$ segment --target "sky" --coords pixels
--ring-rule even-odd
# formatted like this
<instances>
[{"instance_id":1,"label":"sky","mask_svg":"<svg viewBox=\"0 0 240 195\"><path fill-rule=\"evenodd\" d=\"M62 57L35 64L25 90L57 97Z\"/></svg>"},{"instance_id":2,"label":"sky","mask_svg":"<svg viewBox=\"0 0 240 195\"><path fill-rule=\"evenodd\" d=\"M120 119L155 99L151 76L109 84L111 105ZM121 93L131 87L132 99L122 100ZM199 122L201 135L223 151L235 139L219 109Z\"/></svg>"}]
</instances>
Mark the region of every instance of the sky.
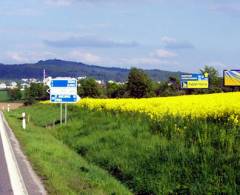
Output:
<instances>
[{"instance_id":1,"label":"sky","mask_svg":"<svg viewBox=\"0 0 240 195\"><path fill-rule=\"evenodd\" d=\"M28 63L34 63L40 60L53 59L62 59L109 67L121 67L125 68L136 67L147 69L157 69L175 71L197 72L205 65L215 66L220 72L224 69L239 69L240 41L240 2L236 0L124 0L10 0L0 0L0 62L9 64Z\"/></svg>"}]
</instances>

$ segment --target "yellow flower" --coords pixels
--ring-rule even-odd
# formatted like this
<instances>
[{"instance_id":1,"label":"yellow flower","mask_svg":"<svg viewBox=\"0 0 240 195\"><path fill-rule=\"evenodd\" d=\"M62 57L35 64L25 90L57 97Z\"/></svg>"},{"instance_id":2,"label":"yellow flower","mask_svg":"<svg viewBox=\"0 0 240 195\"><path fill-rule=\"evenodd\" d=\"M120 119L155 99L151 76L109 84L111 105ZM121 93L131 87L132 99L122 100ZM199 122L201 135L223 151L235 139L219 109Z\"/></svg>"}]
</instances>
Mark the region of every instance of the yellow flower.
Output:
<instances>
[{"instance_id":1,"label":"yellow flower","mask_svg":"<svg viewBox=\"0 0 240 195\"><path fill-rule=\"evenodd\" d=\"M114 110L122 112L134 112L143 113L147 115L152 119L156 119L157 120L165 115L169 115L185 117L198 118L206 118L208 117L213 118L216 120L221 120L225 117L229 116L230 120L235 124L239 124L240 108L240 92L235 92L233 93L224 93L205 95L191 95L187 96L167 97L150 98L136 99L94 99L86 98L81 100L78 104L78 106L87 107L92 110Z\"/></svg>"}]
</instances>

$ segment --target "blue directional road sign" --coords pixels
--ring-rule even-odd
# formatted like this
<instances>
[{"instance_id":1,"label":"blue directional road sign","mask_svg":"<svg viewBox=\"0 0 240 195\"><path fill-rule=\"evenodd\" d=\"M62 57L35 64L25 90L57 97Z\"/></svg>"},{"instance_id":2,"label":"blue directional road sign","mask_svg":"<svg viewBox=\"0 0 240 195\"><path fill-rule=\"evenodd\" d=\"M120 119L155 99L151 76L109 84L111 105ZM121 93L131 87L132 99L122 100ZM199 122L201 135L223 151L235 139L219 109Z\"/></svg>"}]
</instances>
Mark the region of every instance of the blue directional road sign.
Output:
<instances>
[{"instance_id":1,"label":"blue directional road sign","mask_svg":"<svg viewBox=\"0 0 240 195\"><path fill-rule=\"evenodd\" d=\"M80 98L77 93L77 80L73 78L55 78L57 79L52 79L50 85L50 101L53 103L76 103Z\"/></svg>"},{"instance_id":2,"label":"blue directional road sign","mask_svg":"<svg viewBox=\"0 0 240 195\"><path fill-rule=\"evenodd\" d=\"M77 80L75 79L70 79L72 78L68 79L67 78L65 79L53 79L51 82L51 87L60 88L65 88L69 87L69 88L73 87L76 88L77 86Z\"/></svg>"}]
</instances>

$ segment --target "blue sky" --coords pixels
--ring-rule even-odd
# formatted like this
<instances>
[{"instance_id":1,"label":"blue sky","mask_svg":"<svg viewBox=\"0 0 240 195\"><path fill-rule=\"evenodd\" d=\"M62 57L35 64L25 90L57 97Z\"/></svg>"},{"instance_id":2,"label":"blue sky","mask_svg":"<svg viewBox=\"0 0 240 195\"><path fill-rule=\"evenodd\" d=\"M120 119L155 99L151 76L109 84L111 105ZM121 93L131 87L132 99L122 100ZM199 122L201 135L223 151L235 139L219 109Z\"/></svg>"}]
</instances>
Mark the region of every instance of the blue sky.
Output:
<instances>
[{"instance_id":1,"label":"blue sky","mask_svg":"<svg viewBox=\"0 0 240 195\"><path fill-rule=\"evenodd\" d=\"M196 72L206 64L215 66L220 71L224 69L239 68L240 40L240 2L235 0L123 0L1 0L0 4L0 63L30 63L40 60L56 58L106 66L129 67L133 66L148 69L160 69L164 70Z\"/></svg>"}]
</instances>

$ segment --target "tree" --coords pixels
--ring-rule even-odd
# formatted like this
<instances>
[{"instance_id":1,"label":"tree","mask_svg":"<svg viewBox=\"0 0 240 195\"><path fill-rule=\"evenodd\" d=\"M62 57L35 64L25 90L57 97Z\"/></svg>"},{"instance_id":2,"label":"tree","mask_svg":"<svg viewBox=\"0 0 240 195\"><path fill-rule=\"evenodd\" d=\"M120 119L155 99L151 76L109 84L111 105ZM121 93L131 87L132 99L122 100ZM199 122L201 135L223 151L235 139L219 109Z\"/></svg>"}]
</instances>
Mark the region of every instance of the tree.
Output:
<instances>
[{"instance_id":1,"label":"tree","mask_svg":"<svg viewBox=\"0 0 240 195\"><path fill-rule=\"evenodd\" d=\"M215 86L218 85L219 77L219 75L217 69L211 66L205 65L203 69L200 70L202 74L207 73L208 73L209 78L209 82L211 86Z\"/></svg>"},{"instance_id":2,"label":"tree","mask_svg":"<svg viewBox=\"0 0 240 195\"><path fill-rule=\"evenodd\" d=\"M167 81L163 81L159 83L157 88L155 90L156 95L159 96L172 96L183 95L185 92L181 90L181 87L179 79L178 79L174 77L170 76Z\"/></svg>"},{"instance_id":3,"label":"tree","mask_svg":"<svg viewBox=\"0 0 240 195\"><path fill-rule=\"evenodd\" d=\"M216 68L215 68L211 66L205 65L203 69L200 70L202 74L207 73L208 73L209 79L209 89L207 92L205 89L205 92L210 93L214 93L223 91L222 90L222 80L219 76L219 74Z\"/></svg>"},{"instance_id":4,"label":"tree","mask_svg":"<svg viewBox=\"0 0 240 195\"><path fill-rule=\"evenodd\" d=\"M41 83L31 83L30 87L26 89L25 90L25 104L27 105L35 103L36 100L48 100L49 98L49 94L47 92L48 86L46 86Z\"/></svg>"},{"instance_id":5,"label":"tree","mask_svg":"<svg viewBox=\"0 0 240 195\"><path fill-rule=\"evenodd\" d=\"M125 84L109 83L108 82L106 87L107 93L107 97L112 98L120 98L125 96L126 94L126 88Z\"/></svg>"},{"instance_id":6,"label":"tree","mask_svg":"<svg viewBox=\"0 0 240 195\"><path fill-rule=\"evenodd\" d=\"M100 97L101 93L102 94L100 85L93 79L91 78L87 78L82 80L81 80L79 84L80 84L80 88L79 86L78 91L79 96L84 97L91 97L93 98Z\"/></svg>"},{"instance_id":7,"label":"tree","mask_svg":"<svg viewBox=\"0 0 240 195\"><path fill-rule=\"evenodd\" d=\"M155 90L156 95L159 96L169 96L170 94L168 82L164 81L163 81L161 82L160 82Z\"/></svg>"},{"instance_id":8,"label":"tree","mask_svg":"<svg viewBox=\"0 0 240 195\"><path fill-rule=\"evenodd\" d=\"M152 82L152 81L144 71L136 68L132 68L129 73L128 77L127 88L128 91L130 96L133 97L137 98L148 97L153 95Z\"/></svg>"},{"instance_id":9,"label":"tree","mask_svg":"<svg viewBox=\"0 0 240 195\"><path fill-rule=\"evenodd\" d=\"M181 85L179 79L178 79L174 77L170 76L168 80L168 83L170 87L173 91L177 92L181 89Z\"/></svg>"},{"instance_id":10,"label":"tree","mask_svg":"<svg viewBox=\"0 0 240 195\"><path fill-rule=\"evenodd\" d=\"M9 96L12 101L22 100L20 99L22 99L22 95L21 90L19 85L17 88L11 89L8 91Z\"/></svg>"}]
</instances>

